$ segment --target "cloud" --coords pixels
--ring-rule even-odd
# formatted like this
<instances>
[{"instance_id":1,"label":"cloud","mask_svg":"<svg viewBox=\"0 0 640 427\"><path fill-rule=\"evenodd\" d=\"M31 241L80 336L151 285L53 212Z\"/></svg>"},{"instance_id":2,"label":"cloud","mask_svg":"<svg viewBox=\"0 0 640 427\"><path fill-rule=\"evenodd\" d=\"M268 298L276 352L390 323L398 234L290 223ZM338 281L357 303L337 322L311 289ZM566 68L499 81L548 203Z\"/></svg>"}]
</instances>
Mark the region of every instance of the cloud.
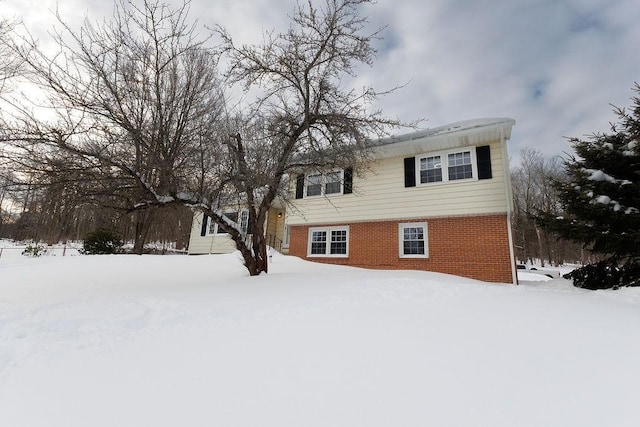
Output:
<instances>
[{"instance_id":1,"label":"cloud","mask_svg":"<svg viewBox=\"0 0 640 427\"><path fill-rule=\"evenodd\" d=\"M360 68L355 85L372 85L381 91L406 82L406 87L382 98L379 105L388 114L409 121L426 117L425 127L433 127L457 121L483 117L513 117L517 120L508 149L516 162L519 151L525 147L535 147L548 157L571 150L564 136L579 136L609 129L609 122L615 119L610 104L629 106L633 83L640 79L640 64L637 59L637 43L640 38L640 4L635 0L434 0L427 2L420 0L379 0L375 4L363 6L363 12L370 16L370 30L385 26L384 39L377 42L378 56L374 66ZM191 0L191 14L203 26L224 25L239 43L256 43L262 40L263 30L286 30L296 0L257 0L247 1L225 0ZM46 9L56 9L54 0L4 0L3 9L24 13L26 24L45 29L50 18ZM109 1L60 0L60 11L75 22L86 12L107 15L112 7Z\"/></svg>"}]
</instances>

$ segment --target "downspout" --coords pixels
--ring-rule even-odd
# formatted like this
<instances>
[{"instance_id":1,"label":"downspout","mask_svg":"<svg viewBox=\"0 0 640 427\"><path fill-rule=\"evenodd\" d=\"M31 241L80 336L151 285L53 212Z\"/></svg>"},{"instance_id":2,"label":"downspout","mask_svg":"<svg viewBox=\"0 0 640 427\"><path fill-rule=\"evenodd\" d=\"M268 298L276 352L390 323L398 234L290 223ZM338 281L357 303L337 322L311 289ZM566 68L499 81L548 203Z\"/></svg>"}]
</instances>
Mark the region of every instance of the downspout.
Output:
<instances>
[{"instance_id":1,"label":"downspout","mask_svg":"<svg viewBox=\"0 0 640 427\"><path fill-rule=\"evenodd\" d=\"M513 207L513 203L512 188L510 178L509 161L506 141L507 139L502 130L501 132L501 144L503 163L503 179L505 184L505 188L507 215L507 228L512 276L512 283L517 285L518 283L516 264L514 249L514 242L511 222Z\"/></svg>"}]
</instances>

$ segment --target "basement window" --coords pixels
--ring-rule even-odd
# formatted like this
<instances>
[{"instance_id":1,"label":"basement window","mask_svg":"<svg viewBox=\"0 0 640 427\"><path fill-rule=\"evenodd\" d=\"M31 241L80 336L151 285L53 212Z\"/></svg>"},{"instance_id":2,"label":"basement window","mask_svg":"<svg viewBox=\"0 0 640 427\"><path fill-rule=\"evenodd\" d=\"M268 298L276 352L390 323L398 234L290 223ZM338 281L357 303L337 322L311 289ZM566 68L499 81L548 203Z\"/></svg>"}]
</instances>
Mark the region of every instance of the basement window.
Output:
<instances>
[{"instance_id":1,"label":"basement window","mask_svg":"<svg viewBox=\"0 0 640 427\"><path fill-rule=\"evenodd\" d=\"M349 226L340 226L338 227L315 227L309 229L308 249L307 256L312 257L348 257L348 244Z\"/></svg>"},{"instance_id":2,"label":"basement window","mask_svg":"<svg viewBox=\"0 0 640 427\"><path fill-rule=\"evenodd\" d=\"M399 256L402 258L428 258L428 244L427 223L401 223L399 226Z\"/></svg>"}]
</instances>

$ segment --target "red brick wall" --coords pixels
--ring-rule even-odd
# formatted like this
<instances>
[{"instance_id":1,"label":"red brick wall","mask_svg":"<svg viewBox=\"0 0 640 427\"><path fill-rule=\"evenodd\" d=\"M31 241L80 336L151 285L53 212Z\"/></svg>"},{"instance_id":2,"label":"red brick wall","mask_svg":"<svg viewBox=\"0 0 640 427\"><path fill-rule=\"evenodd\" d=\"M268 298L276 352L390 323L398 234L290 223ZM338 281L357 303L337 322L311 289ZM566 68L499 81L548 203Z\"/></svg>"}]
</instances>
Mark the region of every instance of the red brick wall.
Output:
<instances>
[{"instance_id":1,"label":"red brick wall","mask_svg":"<svg viewBox=\"0 0 640 427\"><path fill-rule=\"evenodd\" d=\"M474 216L371 222L331 225L349 225L349 258L307 257L308 226L290 226L290 241L289 254L313 261L348 265L369 268L392 269L416 269L453 274L486 281L512 283L512 264L510 258L506 215L492 215L488 216ZM400 258L399 253L398 224L402 222L426 222L428 230L428 258Z\"/></svg>"}]
</instances>

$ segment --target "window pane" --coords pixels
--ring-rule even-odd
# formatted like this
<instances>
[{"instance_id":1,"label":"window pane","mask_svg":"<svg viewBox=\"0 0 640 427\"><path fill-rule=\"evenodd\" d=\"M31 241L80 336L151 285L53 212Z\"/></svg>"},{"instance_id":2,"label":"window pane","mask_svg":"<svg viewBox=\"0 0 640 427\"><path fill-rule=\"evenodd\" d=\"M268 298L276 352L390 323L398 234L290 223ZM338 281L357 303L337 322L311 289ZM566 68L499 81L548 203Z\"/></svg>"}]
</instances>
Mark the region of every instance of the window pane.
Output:
<instances>
[{"instance_id":1,"label":"window pane","mask_svg":"<svg viewBox=\"0 0 640 427\"><path fill-rule=\"evenodd\" d=\"M472 169L472 165L463 165L459 166L449 167L449 180L456 180L472 178L473 176Z\"/></svg>"},{"instance_id":2,"label":"window pane","mask_svg":"<svg viewBox=\"0 0 640 427\"><path fill-rule=\"evenodd\" d=\"M230 220L235 223L237 223L238 219L238 212L228 212L223 214ZM227 232L220 227L219 225L217 229L217 234L227 234Z\"/></svg>"},{"instance_id":3,"label":"window pane","mask_svg":"<svg viewBox=\"0 0 640 427\"><path fill-rule=\"evenodd\" d=\"M326 181L325 194L333 194L341 192L341 176L340 172L331 172L326 175Z\"/></svg>"},{"instance_id":4,"label":"window pane","mask_svg":"<svg viewBox=\"0 0 640 427\"><path fill-rule=\"evenodd\" d=\"M420 158L420 183L442 182L442 167L441 156L431 156L431 157Z\"/></svg>"},{"instance_id":5,"label":"window pane","mask_svg":"<svg viewBox=\"0 0 640 427\"><path fill-rule=\"evenodd\" d=\"M326 231L315 231L312 233L311 254L326 254L326 241L327 235Z\"/></svg>"},{"instance_id":6,"label":"window pane","mask_svg":"<svg viewBox=\"0 0 640 427\"><path fill-rule=\"evenodd\" d=\"M448 155L448 172L449 180L456 180L472 178L473 176L471 161L471 151L465 151L467 152L453 153Z\"/></svg>"},{"instance_id":7,"label":"window pane","mask_svg":"<svg viewBox=\"0 0 640 427\"><path fill-rule=\"evenodd\" d=\"M407 255L423 255L425 254L424 245L424 241L405 241L404 244L404 254Z\"/></svg>"},{"instance_id":8,"label":"window pane","mask_svg":"<svg viewBox=\"0 0 640 427\"><path fill-rule=\"evenodd\" d=\"M245 210L241 212L240 219L240 225L241 229L243 232L247 232L248 228L248 224L249 212Z\"/></svg>"},{"instance_id":9,"label":"window pane","mask_svg":"<svg viewBox=\"0 0 640 427\"><path fill-rule=\"evenodd\" d=\"M322 176L318 174L319 175L309 175L307 179L307 196L314 196L321 195L322 189Z\"/></svg>"},{"instance_id":10,"label":"window pane","mask_svg":"<svg viewBox=\"0 0 640 427\"><path fill-rule=\"evenodd\" d=\"M330 254L345 254L346 256L347 250L347 234L346 230L335 230L331 232L331 237Z\"/></svg>"},{"instance_id":11,"label":"window pane","mask_svg":"<svg viewBox=\"0 0 640 427\"><path fill-rule=\"evenodd\" d=\"M413 227L403 227L403 255L425 255L425 232L424 227L420 226Z\"/></svg>"}]
</instances>

